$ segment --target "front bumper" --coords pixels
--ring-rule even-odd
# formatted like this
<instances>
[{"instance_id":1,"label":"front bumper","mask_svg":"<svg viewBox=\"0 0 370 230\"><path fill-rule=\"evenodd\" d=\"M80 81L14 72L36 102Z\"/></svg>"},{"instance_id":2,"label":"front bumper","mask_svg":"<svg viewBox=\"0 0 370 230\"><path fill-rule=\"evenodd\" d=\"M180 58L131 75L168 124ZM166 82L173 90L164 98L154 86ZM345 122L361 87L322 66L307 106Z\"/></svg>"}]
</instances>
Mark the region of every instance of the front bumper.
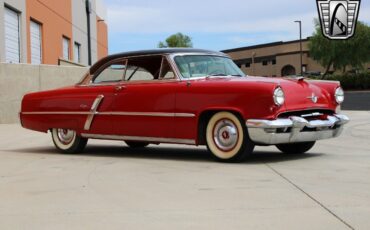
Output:
<instances>
[{"instance_id":1,"label":"front bumper","mask_svg":"<svg viewBox=\"0 0 370 230\"><path fill-rule=\"evenodd\" d=\"M257 144L270 145L301 142L308 142L337 137L341 134L344 124L348 123L349 119L346 115L335 114L334 115L328 116L326 120L307 120L301 117L293 116L286 119L266 120L261 120L255 119L247 120L246 124L248 128L250 139Z\"/></svg>"}]
</instances>

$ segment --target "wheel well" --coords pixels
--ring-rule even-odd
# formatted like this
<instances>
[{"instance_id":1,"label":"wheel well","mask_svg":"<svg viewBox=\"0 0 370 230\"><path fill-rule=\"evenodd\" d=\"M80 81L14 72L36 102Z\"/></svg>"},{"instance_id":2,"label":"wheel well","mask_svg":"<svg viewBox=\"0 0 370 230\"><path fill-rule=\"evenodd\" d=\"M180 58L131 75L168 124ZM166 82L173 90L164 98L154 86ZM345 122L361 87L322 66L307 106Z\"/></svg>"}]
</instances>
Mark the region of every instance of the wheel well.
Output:
<instances>
[{"instance_id":1,"label":"wheel well","mask_svg":"<svg viewBox=\"0 0 370 230\"><path fill-rule=\"evenodd\" d=\"M219 112L228 112L232 113L238 117L238 118L242 118L242 116L239 112L230 110L206 110L208 111L203 111L200 115L198 121L198 134L197 138L198 142L198 145L205 145L206 143L206 130L208 122L211 118L214 115Z\"/></svg>"}]
</instances>

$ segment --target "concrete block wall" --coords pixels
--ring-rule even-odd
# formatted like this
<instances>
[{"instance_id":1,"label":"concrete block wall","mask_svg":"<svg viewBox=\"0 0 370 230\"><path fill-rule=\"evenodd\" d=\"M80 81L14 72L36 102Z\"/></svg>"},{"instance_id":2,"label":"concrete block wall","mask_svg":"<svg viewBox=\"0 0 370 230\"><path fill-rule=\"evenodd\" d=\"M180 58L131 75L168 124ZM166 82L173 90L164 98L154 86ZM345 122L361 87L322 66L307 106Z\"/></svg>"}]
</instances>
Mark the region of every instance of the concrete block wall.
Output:
<instances>
[{"instance_id":1,"label":"concrete block wall","mask_svg":"<svg viewBox=\"0 0 370 230\"><path fill-rule=\"evenodd\" d=\"M51 89L76 84L87 71L89 69L85 67L55 66L47 65L12 64L0 63L0 124L7 124L20 122L18 120L18 112L20 111L21 101L24 95L28 93Z\"/></svg>"}]
</instances>

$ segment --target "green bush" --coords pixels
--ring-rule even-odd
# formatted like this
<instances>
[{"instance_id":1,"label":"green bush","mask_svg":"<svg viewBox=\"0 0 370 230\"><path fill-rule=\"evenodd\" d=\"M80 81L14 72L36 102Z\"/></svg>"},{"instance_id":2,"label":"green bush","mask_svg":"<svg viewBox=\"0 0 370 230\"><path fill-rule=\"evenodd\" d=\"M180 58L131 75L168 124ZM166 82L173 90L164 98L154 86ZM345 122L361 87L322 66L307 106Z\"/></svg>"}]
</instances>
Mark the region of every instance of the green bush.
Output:
<instances>
[{"instance_id":1,"label":"green bush","mask_svg":"<svg viewBox=\"0 0 370 230\"><path fill-rule=\"evenodd\" d=\"M349 74L349 73L341 75L329 75L325 77L325 81L326 80L340 81L342 86L344 90L370 90L370 74L368 71L367 73ZM314 77L312 78L319 79L320 79L320 77Z\"/></svg>"}]
</instances>

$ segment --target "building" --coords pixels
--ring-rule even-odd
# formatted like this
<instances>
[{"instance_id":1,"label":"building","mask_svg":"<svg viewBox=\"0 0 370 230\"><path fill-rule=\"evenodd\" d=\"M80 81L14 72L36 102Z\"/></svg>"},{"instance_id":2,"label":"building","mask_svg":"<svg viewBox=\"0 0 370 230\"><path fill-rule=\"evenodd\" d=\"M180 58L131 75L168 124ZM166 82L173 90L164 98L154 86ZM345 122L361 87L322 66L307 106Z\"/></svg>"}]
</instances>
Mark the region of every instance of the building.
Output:
<instances>
[{"instance_id":1,"label":"building","mask_svg":"<svg viewBox=\"0 0 370 230\"><path fill-rule=\"evenodd\" d=\"M278 42L232 49L221 51L227 53L242 70L249 75L262 76L286 76L300 74L301 70L300 63L300 40L293 40L295 41L281 42L283 41ZM304 73L315 74L325 73L325 68L311 58L308 49L309 38L302 40L303 60L302 65Z\"/></svg>"},{"instance_id":2,"label":"building","mask_svg":"<svg viewBox=\"0 0 370 230\"><path fill-rule=\"evenodd\" d=\"M48 64L54 65L63 64L73 64L90 65L108 54L107 26L104 20L106 17L106 9L100 0L0 0L0 62L13 63Z\"/></svg>"}]
</instances>

